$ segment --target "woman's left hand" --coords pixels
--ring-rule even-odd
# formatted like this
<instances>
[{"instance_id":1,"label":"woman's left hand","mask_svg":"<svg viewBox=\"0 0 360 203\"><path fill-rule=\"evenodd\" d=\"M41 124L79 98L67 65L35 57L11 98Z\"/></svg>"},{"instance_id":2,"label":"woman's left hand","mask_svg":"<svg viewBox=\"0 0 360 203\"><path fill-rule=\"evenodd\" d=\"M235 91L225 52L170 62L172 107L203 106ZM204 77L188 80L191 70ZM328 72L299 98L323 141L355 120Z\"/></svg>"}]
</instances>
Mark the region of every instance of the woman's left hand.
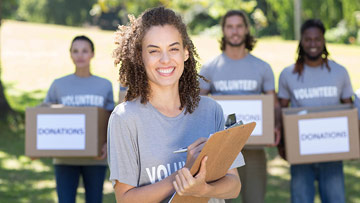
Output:
<instances>
[{"instance_id":1,"label":"woman's left hand","mask_svg":"<svg viewBox=\"0 0 360 203\"><path fill-rule=\"evenodd\" d=\"M184 167L176 172L178 173L175 177L175 181L173 181L173 185L177 193L181 196L191 196L200 197L204 196L205 193L206 195L207 188L209 185L207 184L205 179L206 175L206 166L207 156L205 156L202 160L199 172L198 173L195 177L193 177L188 168Z\"/></svg>"},{"instance_id":2,"label":"woman's left hand","mask_svg":"<svg viewBox=\"0 0 360 203\"><path fill-rule=\"evenodd\" d=\"M97 157L94 158L97 160L102 160L106 158L107 156L107 143L104 143L104 144L101 151L101 155Z\"/></svg>"}]
</instances>

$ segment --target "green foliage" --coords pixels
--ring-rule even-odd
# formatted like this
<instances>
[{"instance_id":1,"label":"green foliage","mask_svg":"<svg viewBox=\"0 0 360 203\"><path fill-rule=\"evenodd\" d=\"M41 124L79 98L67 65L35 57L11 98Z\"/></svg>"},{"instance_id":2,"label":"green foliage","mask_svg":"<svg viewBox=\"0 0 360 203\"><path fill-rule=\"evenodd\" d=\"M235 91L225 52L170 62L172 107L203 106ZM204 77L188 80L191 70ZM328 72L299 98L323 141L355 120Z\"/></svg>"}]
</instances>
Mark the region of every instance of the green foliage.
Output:
<instances>
[{"instance_id":1,"label":"green foliage","mask_svg":"<svg viewBox=\"0 0 360 203\"><path fill-rule=\"evenodd\" d=\"M307 0L303 0L303 19L317 18L322 20L327 30L326 39L331 42L346 43L355 43L355 39L358 31L360 27L360 1L356 0L331 0L319 1Z\"/></svg>"},{"instance_id":2,"label":"green foliage","mask_svg":"<svg viewBox=\"0 0 360 203\"><path fill-rule=\"evenodd\" d=\"M302 13L302 17L304 20L308 19L313 18L321 19L323 22L325 27L328 29L337 25L342 18L343 14L341 9L342 5L341 0L325 0L321 1L307 0L302 0L302 6L303 10Z\"/></svg>"},{"instance_id":3,"label":"green foliage","mask_svg":"<svg viewBox=\"0 0 360 203\"><path fill-rule=\"evenodd\" d=\"M45 14L47 17L47 22L56 24L73 25L81 25L85 22L90 20L90 18L89 11L95 1L96 0L81 1L83 0L48 0L45 9Z\"/></svg>"},{"instance_id":4,"label":"green foliage","mask_svg":"<svg viewBox=\"0 0 360 203\"><path fill-rule=\"evenodd\" d=\"M348 25L349 26L355 28L360 28L360 1L358 0L342 0L342 7L343 17L346 21Z\"/></svg>"},{"instance_id":5,"label":"green foliage","mask_svg":"<svg viewBox=\"0 0 360 203\"><path fill-rule=\"evenodd\" d=\"M337 26L327 31L326 30L325 36L327 41L332 42L337 42L346 43L350 42L348 40L351 35L348 29L347 29L345 20L342 20Z\"/></svg>"},{"instance_id":6,"label":"green foliage","mask_svg":"<svg viewBox=\"0 0 360 203\"><path fill-rule=\"evenodd\" d=\"M215 31L218 27L221 17L230 9L240 9L247 12L255 33L258 36L271 35L280 35L286 39L294 39L294 0L120 0L91 0L87 1L77 0L3 0L3 5L2 10L4 18L10 18L27 21L35 22L61 24L75 26L83 25L85 22L98 25L102 28L107 29L115 29L118 24L125 24L128 20L128 13L137 16L147 9L158 6L164 6L173 9L182 15L192 34L198 34L210 31L211 32ZM331 30L329 36L329 41L351 43L360 42L358 35L360 35L360 0L325 0L321 1L307 0L300 0L302 4L301 16L303 21L310 18L318 18L322 20L327 30Z\"/></svg>"},{"instance_id":7,"label":"green foliage","mask_svg":"<svg viewBox=\"0 0 360 203\"><path fill-rule=\"evenodd\" d=\"M46 5L47 1L45 0L24 0L19 2L19 6L16 13L16 19L21 20L34 22L45 23L47 19L46 18L45 12L43 12L43 10Z\"/></svg>"},{"instance_id":8,"label":"green foliage","mask_svg":"<svg viewBox=\"0 0 360 203\"><path fill-rule=\"evenodd\" d=\"M127 20L127 16L128 14L132 14L136 16L140 15L143 11L149 8L150 8L163 5L164 4L160 1L156 0L125 0L121 1L115 0L98 0L92 5L94 13L91 14L94 15L101 15L101 13L106 13L110 12L115 9L115 10L119 10L118 12L118 16L119 18Z\"/></svg>"},{"instance_id":9,"label":"green foliage","mask_svg":"<svg viewBox=\"0 0 360 203\"><path fill-rule=\"evenodd\" d=\"M349 43L356 42L351 38L355 39L360 26L360 1L356 0L326 0L322 1L306 0L301 0L302 4L302 21L312 18L316 18L322 20L327 30L332 29L328 35L329 40L335 42ZM267 15L268 19L271 23L269 24L275 23L279 33L286 39L294 39L294 25L293 21L294 15L293 0L268 0L268 10Z\"/></svg>"},{"instance_id":10,"label":"green foliage","mask_svg":"<svg viewBox=\"0 0 360 203\"><path fill-rule=\"evenodd\" d=\"M1 0L0 2L2 3L1 8L1 12L2 18L11 18L15 15L14 14L13 10L16 9L17 5L17 0Z\"/></svg>"},{"instance_id":11,"label":"green foliage","mask_svg":"<svg viewBox=\"0 0 360 203\"><path fill-rule=\"evenodd\" d=\"M275 22L277 28L282 37L286 39L293 39L294 37L294 20L293 22L294 14L294 8L293 1L291 0L268 0L269 10L267 17L268 15L268 20L272 22Z\"/></svg>"},{"instance_id":12,"label":"green foliage","mask_svg":"<svg viewBox=\"0 0 360 203\"><path fill-rule=\"evenodd\" d=\"M48 23L68 25L75 26L81 25L92 20L89 12L96 0L83 1L81 0L16 0L18 1L13 0L13 6L11 9L14 14L8 17L18 20L43 23Z\"/></svg>"}]
</instances>

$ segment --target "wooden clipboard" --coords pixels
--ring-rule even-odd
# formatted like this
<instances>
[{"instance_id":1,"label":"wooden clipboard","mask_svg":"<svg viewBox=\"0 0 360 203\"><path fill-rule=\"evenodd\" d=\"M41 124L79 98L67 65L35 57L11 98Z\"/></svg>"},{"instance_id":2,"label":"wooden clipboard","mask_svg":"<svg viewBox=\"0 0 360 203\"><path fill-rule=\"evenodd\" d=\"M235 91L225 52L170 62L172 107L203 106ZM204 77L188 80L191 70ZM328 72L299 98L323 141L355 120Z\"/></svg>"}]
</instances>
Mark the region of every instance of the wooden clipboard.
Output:
<instances>
[{"instance_id":1,"label":"wooden clipboard","mask_svg":"<svg viewBox=\"0 0 360 203\"><path fill-rule=\"evenodd\" d=\"M206 164L206 182L211 182L219 179L225 176L227 172L238 155L241 151L256 125L255 121L250 123L246 124L220 131L214 134L209 138L190 170L191 174L194 176L199 171L201 162L204 156L209 156ZM175 193L174 197L168 202L175 203L207 203L210 198L204 197L185 196L181 196Z\"/></svg>"}]
</instances>

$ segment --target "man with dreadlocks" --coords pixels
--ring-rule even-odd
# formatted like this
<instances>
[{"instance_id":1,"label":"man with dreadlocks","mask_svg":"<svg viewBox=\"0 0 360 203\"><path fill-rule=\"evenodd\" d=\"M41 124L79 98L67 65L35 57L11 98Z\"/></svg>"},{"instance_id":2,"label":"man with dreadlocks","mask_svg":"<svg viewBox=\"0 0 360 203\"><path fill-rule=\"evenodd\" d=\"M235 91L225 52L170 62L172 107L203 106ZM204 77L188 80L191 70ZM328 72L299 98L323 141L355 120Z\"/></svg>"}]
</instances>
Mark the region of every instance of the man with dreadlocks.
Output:
<instances>
[{"instance_id":1,"label":"man with dreadlocks","mask_svg":"<svg viewBox=\"0 0 360 203\"><path fill-rule=\"evenodd\" d=\"M278 96L282 107L288 107L289 103L293 107L309 107L314 106L337 105L343 103L352 103L352 98L353 92L348 73L344 67L331 60L327 59L329 54L326 48L324 39L325 29L321 20L311 19L304 22L301 28L301 39L298 48L298 57L296 63L284 69L280 75ZM317 179L318 183L320 196L323 203L333 202L340 203L345 202L343 166L342 160L341 161L328 162L291 165L291 199L292 203L306 203L314 201L315 191L314 183Z\"/></svg>"},{"instance_id":2,"label":"man with dreadlocks","mask_svg":"<svg viewBox=\"0 0 360 203\"><path fill-rule=\"evenodd\" d=\"M278 115L280 107L275 92L275 85L273 72L269 64L251 54L251 52L256 42L255 38L250 33L250 25L247 16L243 11L235 10L230 10L224 16L221 23L223 34L220 44L220 49L224 52L204 65L201 69L200 74L211 81L208 83L203 80L200 81L201 94L205 95L209 94L216 95L248 95L269 94L274 95L274 100ZM239 173L243 186L241 193L241 198L243 203L263 203L265 198L267 173L266 158L264 147L260 146L246 146L242 152L246 161L246 166L238 168ZM238 200L228 200L226 202L235 202ZM276 138L281 138L278 132ZM280 122L275 123L280 124Z\"/></svg>"}]
</instances>

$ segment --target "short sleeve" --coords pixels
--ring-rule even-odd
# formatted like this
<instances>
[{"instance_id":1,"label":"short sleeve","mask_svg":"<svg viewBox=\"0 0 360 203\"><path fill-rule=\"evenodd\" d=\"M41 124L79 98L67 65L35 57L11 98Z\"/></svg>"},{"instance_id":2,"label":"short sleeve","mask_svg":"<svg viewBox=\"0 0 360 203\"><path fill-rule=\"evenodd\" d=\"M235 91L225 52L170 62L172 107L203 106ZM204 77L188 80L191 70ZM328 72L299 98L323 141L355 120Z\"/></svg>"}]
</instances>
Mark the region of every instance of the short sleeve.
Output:
<instances>
[{"instance_id":1,"label":"short sleeve","mask_svg":"<svg viewBox=\"0 0 360 203\"><path fill-rule=\"evenodd\" d=\"M358 115L360 121L360 89L358 89L355 94L354 106L358 109Z\"/></svg>"},{"instance_id":2,"label":"short sleeve","mask_svg":"<svg viewBox=\"0 0 360 203\"><path fill-rule=\"evenodd\" d=\"M278 92L278 98L285 99L290 99L290 92L287 82L286 73L284 72L288 69L284 69L280 75L279 79Z\"/></svg>"},{"instance_id":3,"label":"short sleeve","mask_svg":"<svg viewBox=\"0 0 360 203\"><path fill-rule=\"evenodd\" d=\"M44 100L44 103L48 103L57 104L59 103L56 92L56 81L54 81L51 85Z\"/></svg>"},{"instance_id":4,"label":"short sleeve","mask_svg":"<svg viewBox=\"0 0 360 203\"><path fill-rule=\"evenodd\" d=\"M116 180L122 183L137 187L139 178L139 167L137 144L134 133L136 132L128 125L126 119L121 117L115 110L120 106L118 106L111 115L109 120L108 127L108 162L110 170L110 176L109 180L112 181L114 187Z\"/></svg>"},{"instance_id":5,"label":"short sleeve","mask_svg":"<svg viewBox=\"0 0 360 203\"><path fill-rule=\"evenodd\" d=\"M216 105L216 123L217 121L216 126L216 132L224 130L225 122L225 120L222 107L217 103L215 103Z\"/></svg>"},{"instance_id":6,"label":"short sleeve","mask_svg":"<svg viewBox=\"0 0 360 203\"><path fill-rule=\"evenodd\" d=\"M201 69L199 74L202 76L203 76L207 79L210 80L210 78L209 67L208 67L204 65L203 65ZM210 90L211 84L210 86L210 82L208 82L204 81L201 77L199 80L200 84L200 89L206 90Z\"/></svg>"},{"instance_id":7,"label":"short sleeve","mask_svg":"<svg viewBox=\"0 0 360 203\"><path fill-rule=\"evenodd\" d=\"M266 64L265 68L265 72L263 81L263 85L262 90L263 88L264 93L268 91L272 91L275 90L275 86L274 75L272 70L270 66L271 65Z\"/></svg>"},{"instance_id":8,"label":"short sleeve","mask_svg":"<svg viewBox=\"0 0 360 203\"><path fill-rule=\"evenodd\" d=\"M344 81L341 93L341 99L344 99L351 98L353 94L353 91L350 79L348 73L345 68L344 79Z\"/></svg>"},{"instance_id":9,"label":"short sleeve","mask_svg":"<svg viewBox=\"0 0 360 203\"><path fill-rule=\"evenodd\" d=\"M112 111L114 108L115 103L114 105L113 91L111 83L110 82L109 89L106 100L105 109L109 111Z\"/></svg>"}]
</instances>

